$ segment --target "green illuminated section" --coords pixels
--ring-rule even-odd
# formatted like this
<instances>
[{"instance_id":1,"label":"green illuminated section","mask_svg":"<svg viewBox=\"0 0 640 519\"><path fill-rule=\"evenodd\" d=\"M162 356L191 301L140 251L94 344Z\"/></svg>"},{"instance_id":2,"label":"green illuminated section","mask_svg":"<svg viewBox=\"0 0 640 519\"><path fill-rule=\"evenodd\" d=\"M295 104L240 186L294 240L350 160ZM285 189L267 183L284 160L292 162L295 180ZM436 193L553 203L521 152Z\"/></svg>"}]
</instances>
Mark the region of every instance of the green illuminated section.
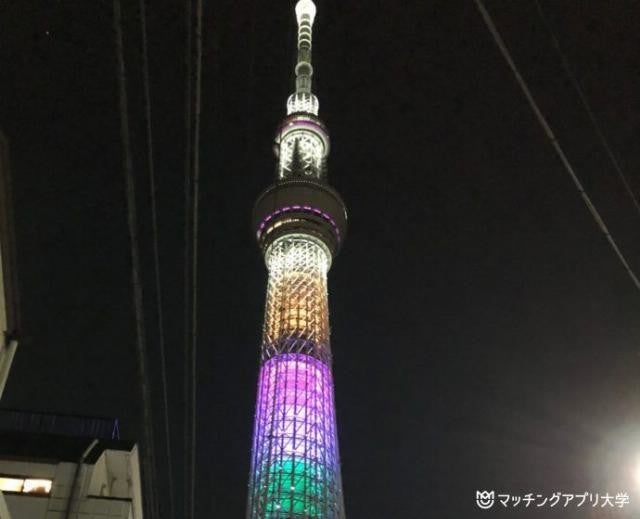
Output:
<instances>
[{"instance_id":1,"label":"green illuminated section","mask_svg":"<svg viewBox=\"0 0 640 519\"><path fill-rule=\"evenodd\" d=\"M307 460L296 461L287 460L280 463L274 463L270 468L266 510L270 513L286 513L299 515L303 517L319 517L319 506L322 501L325 486L321 480L322 471L320 464Z\"/></svg>"}]
</instances>

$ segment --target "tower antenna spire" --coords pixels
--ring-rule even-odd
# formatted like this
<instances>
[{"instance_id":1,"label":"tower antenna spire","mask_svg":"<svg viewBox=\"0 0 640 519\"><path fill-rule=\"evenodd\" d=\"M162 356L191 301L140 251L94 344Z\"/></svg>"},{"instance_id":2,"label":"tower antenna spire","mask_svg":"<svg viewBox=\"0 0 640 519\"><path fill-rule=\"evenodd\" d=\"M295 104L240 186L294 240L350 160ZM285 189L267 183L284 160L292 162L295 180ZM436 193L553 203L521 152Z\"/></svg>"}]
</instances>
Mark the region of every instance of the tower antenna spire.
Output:
<instances>
[{"instance_id":1,"label":"tower antenna spire","mask_svg":"<svg viewBox=\"0 0 640 519\"><path fill-rule=\"evenodd\" d=\"M313 70L312 61L312 35L313 25L316 13L316 6L312 0L299 0L295 9L298 26L297 58L297 62L295 70L296 78L296 93L303 93L310 94L311 92Z\"/></svg>"},{"instance_id":2,"label":"tower antenna spire","mask_svg":"<svg viewBox=\"0 0 640 519\"><path fill-rule=\"evenodd\" d=\"M312 93L312 78L313 74L312 57L312 41L313 25L316 14L316 6L312 0L299 0L296 5L295 10L298 28L297 47L297 61L295 69L295 91L289 98L287 104L287 111L288 115L295 113L305 113L317 116L319 108L318 98Z\"/></svg>"}]
</instances>

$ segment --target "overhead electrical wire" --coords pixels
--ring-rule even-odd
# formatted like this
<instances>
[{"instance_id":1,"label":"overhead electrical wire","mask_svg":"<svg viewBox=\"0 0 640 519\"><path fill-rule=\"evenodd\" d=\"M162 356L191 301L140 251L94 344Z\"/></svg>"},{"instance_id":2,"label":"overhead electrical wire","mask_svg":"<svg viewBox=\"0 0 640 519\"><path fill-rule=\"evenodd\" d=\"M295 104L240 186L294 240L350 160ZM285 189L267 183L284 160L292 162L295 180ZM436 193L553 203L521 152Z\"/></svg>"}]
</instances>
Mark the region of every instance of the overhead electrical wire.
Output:
<instances>
[{"instance_id":1,"label":"overhead electrical wire","mask_svg":"<svg viewBox=\"0 0 640 519\"><path fill-rule=\"evenodd\" d=\"M245 124L246 145L245 162L245 170L250 171L252 165L250 160L252 147L253 129L253 123L254 117L252 117L253 109L253 96L255 73L255 40L257 13L257 0L252 0L249 12L251 13L250 18L249 41L248 43L249 55L247 71L246 92L246 114L244 118Z\"/></svg>"},{"instance_id":2,"label":"overhead electrical wire","mask_svg":"<svg viewBox=\"0 0 640 519\"><path fill-rule=\"evenodd\" d=\"M189 406L191 392L189 374L191 370L190 352L191 348L190 332L191 328L190 311L190 274L192 263L190 259L191 211L192 183L191 171L192 147L192 0L186 0L185 5L185 138L184 163L184 241L183 302L184 307L183 320L183 355L184 359L183 374L184 421L183 456L183 513L185 519L189 519L190 509L189 505L190 487L190 440L189 440L191 417Z\"/></svg>"},{"instance_id":3,"label":"overhead electrical wire","mask_svg":"<svg viewBox=\"0 0 640 519\"><path fill-rule=\"evenodd\" d=\"M196 463L197 433L197 372L198 318L198 276L199 210L200 155L201 112L202 90L202 63L203 51L202 36L203 14L203 0L197 0L195 38L196 36L196 67L195 90L195 114L193 144L193 186L192 209L192 266L191 341L191 399L190 403L191 409L191 447L190 451L191 457L190 465L191 471L191 502L190 519L195 519Z\"/></svg>"},{"instance_id":4,"label":"overhead electrical wire","mask_svg":"<svg viewBox=\"0 0 640 519\"><path fill-rule=\"evenodd\" d=\"M194 23L193 0L188 0L186 8L186 34L185 57L186 74L185 89L185 156L184 169L185 185L184 270L184 390L185 405L184 424L185 429L184 444L184 513L186 519L195 519L197 425L197 361L198 327L198 275L199 219L200 148L202 83L202 63L203 47L202 43L203 5L202 0L196 0L195 19L195 30ZM193 65L195 40L195 79Z\"/></svg>"},{"instance_id":5,"label":"overhead electrical wire","mask_svg":"<svg viewBox=\"0 0 640 519\"><path fill-rule=\"evenodd\" d=\"M140 27L142 39L142 63L146 125L147 157L151 211L153 258L153 263L156 298L156 313L158 325L158 345L160 360L162 402L168 477L167 476L170 517L175 519L175 494L173 484L174 475L169 414L167 372L166 361L163 304L163 295L159 254L158 210L157 204L154 157L154 144L152 126L152 114L150 88L149 57L146 6L145 0L139 0L139 7Z\"/></svg>"},{"instance_id":6,"label":"overhead electrical wire","mask_svg":"<svg viewBox=\"0 0 640 519\"><path fill-rule=\"evenodd\" d=\"M578 80L571 67L567 58L560 45L559 40L553 28L545 15L539 0L533 0L536 6L541 19L550 35L552 41L566 74L570 80L588 116L593 127L627 192L639 214L640 214L640 203L629 182L599 123Z\"/></svg>"},{"instance_id":7,"label":"overhead electrical wire","mask_svg":"<svg viewBox=\"0 0 640 519\"><path fill-rule=\"evenodd\" d=\"M555 150L598 227L602 231L615 254L637 289L640 290L640 281L618 246L599 212L586 192L574 169L568 159L554 133L534 98L527 84L520 73L490 14L486 8L482 0L474 0L479 11L486 25L502 55L512 71L521 89L550 142Z\"/></svg>"},{"instance_id":8,"label":"overhead electrical wire","mask_svg":"<svg viewBox=\"0 0 640 519\"><path fill-rule=\"evenodd\" d=\"M144 321L143 292L140 275L140 260L135 186L129 124L126 70L124 56L122 17L120 0L113 1L115 43L116 49L120 123L120 132L127 207L127 219L130 245L131 263L131 278L136 334L136 346L143 413L143 432L144 440L142 452L144 499L148 514L153 519L159 519L159 511L156 497L154 448L150 388L147 363L146 341Z\"/></svg>"}]
</instances>

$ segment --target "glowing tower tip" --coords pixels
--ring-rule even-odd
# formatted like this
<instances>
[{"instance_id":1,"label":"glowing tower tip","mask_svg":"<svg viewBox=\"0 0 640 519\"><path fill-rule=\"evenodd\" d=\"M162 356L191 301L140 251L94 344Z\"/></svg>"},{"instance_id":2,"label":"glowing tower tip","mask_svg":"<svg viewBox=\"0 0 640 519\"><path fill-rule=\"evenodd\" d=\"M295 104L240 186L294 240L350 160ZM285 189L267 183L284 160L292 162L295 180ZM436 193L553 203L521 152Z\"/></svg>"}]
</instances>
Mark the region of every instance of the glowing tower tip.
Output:
<instances>
[{"instance_id":1,"label":"glowing tower tip","mask_svg":"<svg viewBox=\"0 0 640 519\"><path fill-rule=\"evenodd\" d=\"M305 15L309 16L310 23L313 24L315 18L316 12L316 6L312 0L299 0L295 8L298 24L302 24L301 23Z\"/></svg>"}]
</instances>

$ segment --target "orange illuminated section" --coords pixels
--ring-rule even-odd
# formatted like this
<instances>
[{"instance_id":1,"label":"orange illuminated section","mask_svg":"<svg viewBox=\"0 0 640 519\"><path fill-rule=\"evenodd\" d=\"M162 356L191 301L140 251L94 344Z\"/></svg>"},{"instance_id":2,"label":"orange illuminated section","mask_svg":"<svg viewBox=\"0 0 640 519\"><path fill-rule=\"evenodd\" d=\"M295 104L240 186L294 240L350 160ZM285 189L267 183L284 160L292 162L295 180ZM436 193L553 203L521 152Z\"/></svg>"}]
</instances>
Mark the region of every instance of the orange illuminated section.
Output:
<instances>
[{"instance_id":1,"label":"orange illuminated section","mask_svg":"<svg viewBox=\"0 0 640 519\"><path fill-rule=\"evenodd\" d=\"M276 241L268 251L267 260L269 272L263 341L268 357L278 353L306 353L318 358L327 358L329 345L329 316L327 292L327 273L330 262L330 255L320 242L308 236L287 236Z\"/></svg>"}]
</instances>

